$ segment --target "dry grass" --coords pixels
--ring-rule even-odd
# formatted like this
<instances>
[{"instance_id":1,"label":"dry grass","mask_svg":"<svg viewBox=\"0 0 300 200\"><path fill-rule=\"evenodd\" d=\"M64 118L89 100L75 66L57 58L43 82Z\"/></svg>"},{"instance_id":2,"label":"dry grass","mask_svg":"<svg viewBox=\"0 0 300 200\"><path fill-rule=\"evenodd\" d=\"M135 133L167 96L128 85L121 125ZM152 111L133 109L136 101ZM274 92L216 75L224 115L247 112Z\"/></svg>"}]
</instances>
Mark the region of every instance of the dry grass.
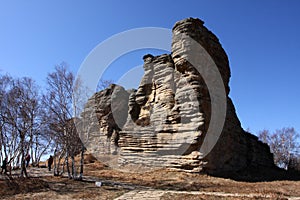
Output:
<instances>
[{"instance_id":1,"label":"dry grass","mask_svg":"<svg viewBox=\"0 0 300 200\"><path fill-rule=\"evenodd\" d=\"M161 200L198 200L254 200L252 199L261 200L266 199L265 197L225 197L214 195L201 195L183 194L173 194L167 193L161 197ZM272 199L274 200L274 198L268 198L268 199ZM275 198L276 200L276 197Z\"/></svg>"},{"instance_id":2,"label":"dry grass","mask_svg":"<svg viewBox=\"0 0 300 200\"><path fill-rule=\"evenodd\" d=\"M276 197L291 196L300 196L300 181L282 181L260 182L244 182L236 181L229 179L219 178L201 174L193 174L181 172L174 171L166 169L153 171L154 172L140 173L127 173L105 169L99 171L95 170L89 169L87 173L88 174L106 179L124 182L131 183L138 185L146 186L154 188L167 190L190 191L219 192L232 193L247 194L252 193L256 193L264 195L272 195Z\"/></svg>"},{"instance_id":3,"label":"dry grass","mask_svg":"<svg viewBox=\"0 0 300 200\"><path fill-rule=\"evenodd\" d=\"M0 181L0 191L1 199L113 199L121 195L127 191L125 190L116 188L112 188L107 186L100 187L96 187L94 183L90 183L86 182L76 181L65 178L55 177L45 177L41 178L19 179L14 179L14 183L12 185L9 180L3 181L5 180Z\"/></svg>"},{"instance_id":4,"label":"dry grass","mask_svg":"<svg viewBox=\"0 0 300 200\"><path fill-rule=\"evenodd\" d=\"M232 200L241 199L265 199L264 197L271 199L284 199L291 196L295 197L300 197L300 181L286 181L252 182L233 181L235 180L214 177L202 174L194 174L174 171L174 170L163 169L141 173L134 173L122 172L110 169L105 165L97 161L91 156L85 155L84 175L97 177L102 180L107 180L114 182L130 183L131 185L142 186L158 189L166 190L187 191L200 191L206 193L201 195L189 194L180 194L168 193L162 196L162 200L203 199L228 199ZM70 180L71 179L56 177L42 177L38 178L5 180L0 180L0 196L4 199L114 199L129 190L121 187L108 186L96 187L94 183ZM218 195L218 193L238 194L241 196L228 196L226 197ZM247 197L248 193L258 195L253 197Z\"/></svg>"}]
</instances>

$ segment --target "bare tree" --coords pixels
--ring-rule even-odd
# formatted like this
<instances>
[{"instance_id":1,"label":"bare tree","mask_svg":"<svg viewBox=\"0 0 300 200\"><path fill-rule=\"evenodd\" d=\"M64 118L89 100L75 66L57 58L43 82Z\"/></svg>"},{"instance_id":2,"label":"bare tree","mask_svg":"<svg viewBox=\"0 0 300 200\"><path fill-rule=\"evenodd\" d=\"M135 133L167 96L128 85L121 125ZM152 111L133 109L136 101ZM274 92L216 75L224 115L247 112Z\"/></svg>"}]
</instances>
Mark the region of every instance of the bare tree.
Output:
<instances>
[{"instance_id":1,"label":"bare tree","mask_svg":"<svg viewBox=\"0 0 300 200\"><path fill-rule=\"evenodd\" d=\"M282 168L287 169L290 162L291 156L292 155L296 152L299 147L299 144L297 143L297 139L299 135L295 130L294 128L283 128L279 130L277 130L271 134L268 130L264 130L259 132L259 139L263 142L268 144L274 156L274 162L277 166Z\"/></svg>"},{"instance_id":2,"label":"bare tree","mask_svg":"<svg viewBox=\"0 0 300 200\"><path fill-rule=\"evenodd\" d=\"M49 118L50 125L56 145L54 152L54 175L60 175L60 162L63 156L65 157L65 161L68 177L76 179L77 175L74 158L82 149L83 144L80 140L76 130L76 117L75 117L77 109L76 104L72 101L74 97L73 93L73 89L75 85L75 78L72 72L68 71L67 66L64 62L62 64L55 67L55 72L48 74L47 81L48 86L47 89L47 94L43 97L44 104L48 106L48 112L50 119ZM71 172L70 168L69 157L71 160ZM58 162L55 161L58 156Z\"/></svg>"},{"instance_id":3,"label":"bare tree","mask_svg":"<svg viewBox=\"0 0 300 200\"><path fill-rule=\"evenodd\" d=\"M44 106L40 106L39 112L39 116L37 120L37 121L39 125L37 130L33 136L33 141L31 147L32 163L34 166L39 165L40 160L42 156L47 154L53 151L54 146L54 142L53 135L50 129L49 122L49 116L47 111L45 107Z\"/></svg>"},{"instance_id":4,"label":"bare tree","mask_svg":"<svg viewBox=\"0 0 300 200\"><path fill-rule=\"evenodd\" d=\"M25 164L25 155L28 153L32 146L34 136L39 128L37 122L38 112L39 108L37 87L34 81L30 78L26 78L14 79L8 76L6 76L1 78L1 85L2 83L1 92L1 136L3 151L6 157L10 156L10 160L15 159L15 163L21 162L21 176L27 175Z\"/></svg>"},{"instance_id":5,"label":"bare tree","mask_svg":"<svg viewBox=\"0 0 300 200\"><path fill-rule=\"evenodd\" d=\"M0 77L0 130L1 136L0 134L1 140L1 163L4 158L9 157L13 157L14 153L18 146L18 143L16 139L16 135L17 135L15 130L8 122L9 117L10 119L10 114L11 114L8 109L8 92L13 86L13 80L10 76L6 75L4 75Z\"/></svg>"},{"instance_id":6,"label":"bare tree","mask_svg":"<svg viewBox=\"0 0 300 200\"><path fill-rule=\"evenodd\" d=\"M111 80L100 79L97 86L97 91L100 91L105 89L110 85L114 83L114 81L110 79Z\"/></svg>"},{"instance_id":7,"label":"bare tree","mask_svg":"<svg viewBox=\"0 0 300 200\"><path fill-rule=\"evenodd\" d=\"M84 100L89 97L82 98L84 94L88 94L88 90L83 88L79 79L75 82L73 74L67 70L66 63L56 66L54 73L49 74L47 78L47 90L41 99L38 87L32 79L28 78L23 78L15 79L9 76L0 76L0 150L1 148L0 157L1 161L8 156L14 165L21 165L21 175L27 177L27 173L25 165L25 158L26 154L31 153L32 164L38 164L42 155L49 153L50 151L54 151L54 159L58 158L58 165L55 161L54 174L56 175L60 174L60 162L64 156L69 178L82 179L83 170L83 155L85 148L77 133L76 126L80 121L78 117L85 103ZM78 178L75 163L75 158L81 151L80 173ZM69 165L69 157L72 161Z\"/></svg>"},{"instance_id":8,"label":"bare tree","mask_svg":"<svg viewBox=\"0 0 300 200\"><path fill-rule=\"evenodd\" d=\"M288 170L295 171L299 171L300 173L300 154L298 153L294 153L296 154L292 154L289 161L288 166Z\"/></svg>"},{"instance_id":9,"label":"bare tree","mask_svg":"<svg viewBox=\"0 0 300 200\"><path fill-rule=\"evenodd\" d=\"M49 116L49 120L50 128L52 131L53 135L56 145L54 152L54 175L58 175L60 172L60 165L56 166L56 158L59 157L58 163L60 164L60 160L65 152L68 145L68 141L66 139L66 126L67 122L72 116L71 104L72 100L72 89L74 78L73 74L67 71L66 63L62 63L62 64L55 67L55 72L48 74L47 81L47 92L45 96L44 94L43 101L45 105L47 105ZM57 152L60 152L60 155L58 156ZM70 173L68 173L68 174L70 178ZM68 168L68 162L67 165Z\"/></svg>"}]
</instances>

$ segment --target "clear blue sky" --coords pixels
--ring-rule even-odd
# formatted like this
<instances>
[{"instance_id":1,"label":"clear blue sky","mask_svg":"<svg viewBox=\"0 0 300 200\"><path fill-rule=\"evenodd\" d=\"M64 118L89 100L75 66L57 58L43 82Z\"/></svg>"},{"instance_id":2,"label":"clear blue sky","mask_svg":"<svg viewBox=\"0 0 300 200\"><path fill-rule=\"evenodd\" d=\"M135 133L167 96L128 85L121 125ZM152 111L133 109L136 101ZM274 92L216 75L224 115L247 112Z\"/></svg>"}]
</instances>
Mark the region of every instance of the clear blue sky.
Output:
<instances>
[{"instance_id":1,"label":"clear blue sky","mask_svg":"<svg viewBox=\"0 0 300 200\"><path fill-rule=\"evenodd\" d=\"M181 19L189 17L198 17L205 21L205 25L217 35L229 57L232 74L230 95L234 102L239 117L244 128L249 128L255 133L259 130L266 128L272 130L286 126L293 126L300 133L300 109L299 105L300 99L299 79L300 75L300 1L296 0L232 0L221 1L207 0L183 1L175 0L164 1L160 0L142 1L105 1L95 0L83 1L67 0L37 1L8 1L0 0L0 67L1 73L8 73L14 76L29 76L36 80L39 85L43 86L47 73L53 71L54 66L64 61L70 65L71 70L76 73L83 60L95 46L112 35L129 29L141 27L157 27L172 28L175 22ZM134 54L122 59L123 65L134 67L143 63L141 57Z\"/></svg>"}]
</instances>

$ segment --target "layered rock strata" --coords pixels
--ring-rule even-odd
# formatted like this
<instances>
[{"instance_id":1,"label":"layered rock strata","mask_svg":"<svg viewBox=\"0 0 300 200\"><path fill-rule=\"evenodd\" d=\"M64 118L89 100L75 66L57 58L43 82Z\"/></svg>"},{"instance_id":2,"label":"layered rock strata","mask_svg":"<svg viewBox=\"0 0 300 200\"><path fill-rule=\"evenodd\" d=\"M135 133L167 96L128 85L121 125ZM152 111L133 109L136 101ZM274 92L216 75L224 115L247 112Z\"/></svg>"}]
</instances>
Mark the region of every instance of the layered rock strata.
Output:
<instances>
[{"instance_id":1,"label":"layered rock strata","mask_svg":"<svg viewBox=\"0 0 300 200\"><path fill-rule=\"evenodd\" d=\"M255 167L274 167L272 155L267 145L263 144L254 136L244 131L238 118L232 100L228 97L230 90L229 86L230 72L228 58L217 37L203 25L202 20L190 18L176 23L173 29L172 53L155 56L149 54L144 56L144 75L137 90L125 91L122 87L114 85L94 95L89 101L83 114L89 119L97 119L90 123L91 132L87 134L91 138L90 146L95 149L96 154L116 154L118 166L137 165L151 168L162 167L169 167L192 172L202 171L214 174L232 172L242 170L250 166ZM207 84L207 80L214 83L217 76L212 76L212 72L207 76L201 73L203 66L199 69L195 64L204 65L211 59L221 77L224 93L225 105L224 124L220 124L222 130L214 147L208 154L200 151L201 147L208 132L209 127L212 123L212 104L215 100ZM194 49L193 45L200 45L203 50ZM213 70L208 66L204 66L207 71Z\"/></svg>"}]
</instances>

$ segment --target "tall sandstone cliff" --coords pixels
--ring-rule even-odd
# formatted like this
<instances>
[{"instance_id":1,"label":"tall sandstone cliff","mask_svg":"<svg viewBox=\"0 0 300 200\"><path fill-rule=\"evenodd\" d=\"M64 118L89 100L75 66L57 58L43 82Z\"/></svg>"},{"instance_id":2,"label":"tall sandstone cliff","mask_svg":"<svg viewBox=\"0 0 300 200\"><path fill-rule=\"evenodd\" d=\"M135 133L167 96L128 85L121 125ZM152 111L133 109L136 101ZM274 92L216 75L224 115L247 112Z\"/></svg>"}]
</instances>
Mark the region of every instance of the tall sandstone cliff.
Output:
<instances>
[{"instance_id":1,"label":"tall sandstone cliff","mask_svg":"<svg viewBox=\"0 0 300 200\"><path fill-rule=\"evenodd\" d=\"M160 167L168 167L191 172L206 172L212 174L219 174L240 171L247 168L274 168L273 157L267 145L260 142L257 137L246 132L242 128L231 99L228 95L230 91L229 87L230 71L228 58L217 37L203 25L202 20L189 18L176 23L173 29L172 53L155 56L149 54L144 56L144 75L137 90L126 91L121 86L113 85L106 89L95 94L88 102L83 115L88 121L87 139L86 147L104 161L113 160L114 164L120 167L130 165L153 168ZM208 131L210 125L212 113L212 102L208 86L200 72L189 62L185 59L190 55L188 49L192 49L190 38L200 44L213 60L221 76L224 86L226 106L224 126L217 142L209 153L204 155L199 151ZM197 60L202 59L201 52L193 52L193 57Z\"/></svg>"}]
</instances>

